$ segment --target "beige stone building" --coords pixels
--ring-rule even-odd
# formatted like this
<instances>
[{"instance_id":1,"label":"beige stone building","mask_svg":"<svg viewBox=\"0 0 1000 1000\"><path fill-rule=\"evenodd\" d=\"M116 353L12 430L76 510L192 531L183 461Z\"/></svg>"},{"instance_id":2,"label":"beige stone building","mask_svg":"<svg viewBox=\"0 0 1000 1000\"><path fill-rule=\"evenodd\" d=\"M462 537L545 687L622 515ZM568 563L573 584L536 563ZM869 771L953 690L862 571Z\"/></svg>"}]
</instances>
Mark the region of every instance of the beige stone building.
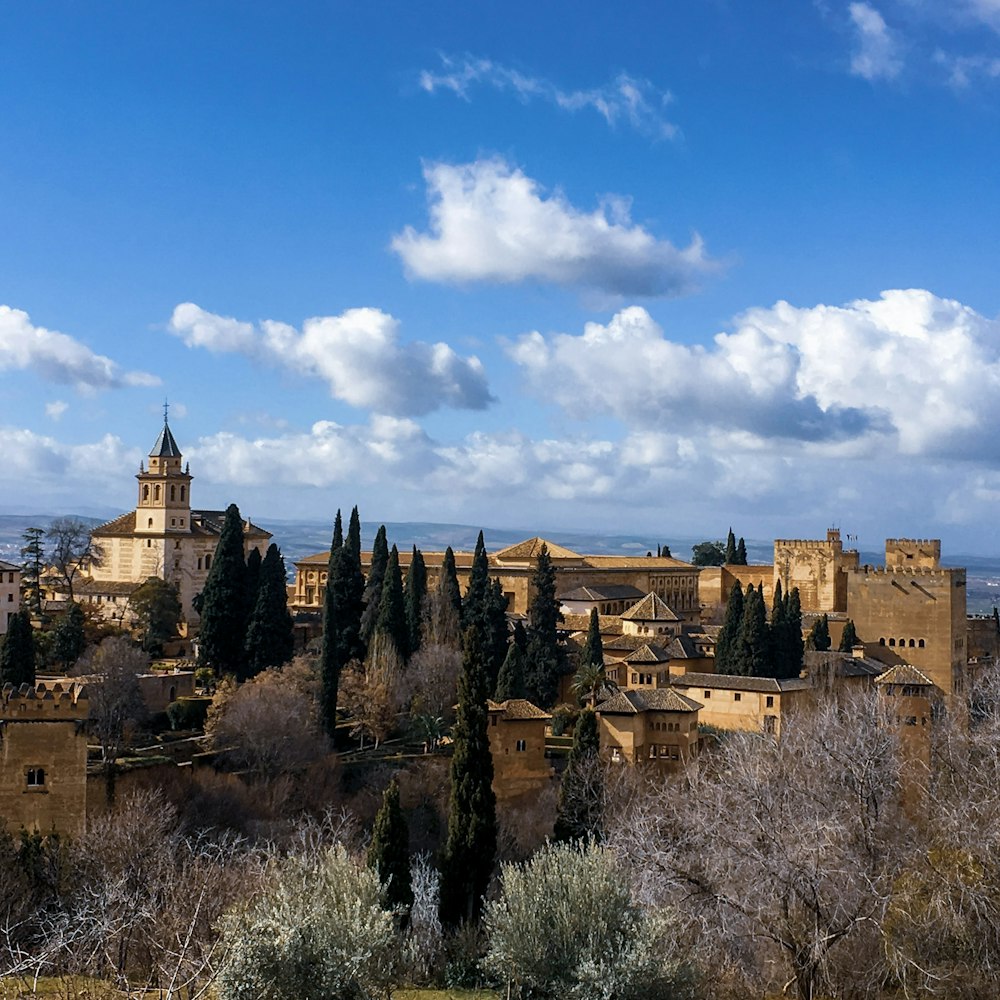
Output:
<instances>
[{"instance_id":1,"label":"beige stone building","mask_svg":"<svg viewBox=\"0 0 1000 1000\"><path fill-rule=\"evenodd\" d=\"M601 753L609 761L634 763L648 762L666 771L678 770L697 759L699 751L699 703L674 690L667 689L621 690L600 703L597 707Z\"/></svg>"},{"instance_id":2,"label":"beige stone building","mask_svg":"<svg viewBox=\"0 0 1000 1000\"><path fill-rule=\"evenodd\" d=\"M87 740L85 728L89 708L84 686L77 682L64 680L51 682L40 681L33 687L24 684L19 690L7 684L0 695L0 817L6 824L7 832L16 833L19 829L73 836L83 833L86 817L86 786Z\"/></svg>"},{"instance_id":3,"label":"beige stone building","mask_svg":"<svg viewBox=\"0 0 1000 1000\"><path fill-rule=\"evenodd\" d=\"M0 635L6 633L10 617L20 609L20 567L10 563L0 560Z\"/></svg>"},{"instance_id":4,"label":"beige stone building","mask_svg":"<svg viewBox=\"0 0 1000 1000\"><path fill-rule=\"evenodd\" d=\"M90 566L90 573L79 585L80 599L107 607L108 618L126 615L129 594L150 577L158 577L177 585L184 619L188 626L197 626L198 616L192 602L203 587L215 552L225 515L223 511L192 509L192 476L166 420L148 457L148 469L141 464L137 476L137 502L136 509L94 529L93 538L101 553L100 563ZM245 555L255 548L264 554L272 535L247 520L244 524L244 543Z\"/></svg>"},{"instance_id":5,"label":"beige stone building","mask_svg":"<svg viewBox=\"0 0 1000 1000\"><path fill-rule=\"evenodd\" d=\"M811 681L801 678L781 679L741 676L737 675L688 673L673 678L672 685L700 707L700 722L721 729L761 732L780 736L783 721L791 714L809 708L813 703L813 693Z\"/></svg>"},{"instance_id":6,"label":"beige stone building","mask_svg":"<svg viewBox=\"0 0 1000 1000\"><path fill-rule=\"evenodd\" d=\"M682 618L689 621L697 621L699 616L698 585L698 569L690 564L668 557L647 557L582 555L536 537L488 555L490 577L500 580L511 613L526 614L532 597L531 582L542 545L546 545L556 573L558 594L568 593L580 588L626 587L641 594L654 593ZM294 611L321 608L329 554L326 550L296 562L296 580L292 605ZM473 553L455 552L458 579L463 590L467 585L473 558ZM431 587L443 563L444 552L423 552ZM401 568L405 576L411 554L405 551L400 553ZM370 563L370 551L362 554L362 567L366 573ZM618 598L623 611L627 598Z\"/></svg>"},{"instance_id":7,"label":"beige stone building","mask_svg":"<svg viewBox=\"0 0 1000 1000\"><path fill-rule=\"evenodd\" d=\"M552 716L525 699L512 699L499 703L488 701L490 747L494 766L494 792L499 800L514 798L537 790L552 779L554 772L545 755L545 733Z\"/></svg>"}]
</instances>

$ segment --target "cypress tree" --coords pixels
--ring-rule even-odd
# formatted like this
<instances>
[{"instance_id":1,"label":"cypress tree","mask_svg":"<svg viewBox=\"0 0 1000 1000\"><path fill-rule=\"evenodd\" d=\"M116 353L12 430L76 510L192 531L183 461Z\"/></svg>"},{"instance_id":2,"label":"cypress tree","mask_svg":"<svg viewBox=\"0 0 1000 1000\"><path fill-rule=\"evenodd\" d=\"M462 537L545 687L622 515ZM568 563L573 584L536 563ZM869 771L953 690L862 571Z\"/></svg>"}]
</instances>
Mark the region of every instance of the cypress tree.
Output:
<instances>
[{"instance_id":1,"label":"cypress tree","mask_svg":"<svg viewBox=\"0 0 1000 1000\"><path fill-rule=\"evenodd\" d=\"M409 655L408 644L408 630L398 550L394 544L389 554L383 578L383 583L374 633L388 636L392 641L401 660L405 661Z\"/></svg>"},{"instance_id":2,"label":"cypress tree","mask_svg":"<svg viewBox=\"0 0 1000 1000\"><path fill-rule=\"evenodd\" d=\"M244 543L242 518L236 504L230 504L226 511L224 523L202 594L201 619L199 631L199 662L212 667L218 675L240 673L243 658L246 629L244 613L246 588L245 584L246 566L243 553Z\"/></svg>"},{"instance_id":3,"label":"cypress tree","mask_svg":"<svg viewBox=\"0 0 1000 1000\"><path fill-rule=\"evenodd\" d=\"M493 701L502 702L512 699L526 698L526 693L524 677L525 665L525 657L517 644L512 642L500 670Z\"/></svg>"},{"instance_id":4,"label":"cypress tree","mask_svg":"<svg viewBox=\"0 0 1000 1000\"><path fill-rule=\"evenodd\" d=\"M748 560L745 542L743 537L740 537L736 547L736 563L739 565L748 565Z\"/></svg>"},{"instance_id":5,"label":"cypress tree","mask_svg":"<svg viewBox=\"0 0 1000 1000\"><path fill-rule=\"evenodd\" d=\"M453 551L450 546L446 548L440 576L438 582L438 593L448 600L460 621L463 608L462 598L457 576L457 570Z\"/></svg>"},{"instance_id":6,"label":"cypress tree","mask_svg":"<svg viewBox=\"0 0 1000 1000\"><path fill-rule=\"evenodd\" d=\"M17 687L23 684L33 685L35 681L35 662L36 658L33 632L29 612L23 608L9 617L7 632L0 644L0 686L9 683Z\"/></svg>"},{"instance_id":7,"label":"cypress tree","mask_svg":"<svg viewBox=\"0 0 1000 1000\"><path fill-rule=\"evenodd\" d=\"M419 549L414 545L406 578L404 599L408 636L408 648L411 655L421 647L423 635L423 608L427 587L427 575L424 559Z\"/></svg>"},{"instance_id":8,"label":"cypress tree","mask_svg":"<svg viewBox=\"0 0 1000 1000\"><path fill-rule=\"evenodd\" d=\"M556 841L580 841L601 837L601 825L603 782L598 762L599 748L599 736L596 713L589 707L583 710L576 723L573 744L561 782L553 836Z\"/></svg>"},{"instance_id":9,"label":"cypress tree","mask_svg":"<svg viewBox=\"0 0 1000 1000\"><path fill-rule=\"evenodd\" d=\"M364 609L361 620L361 637L366 646L370 641L376 625L380 607L383 582L389 555L387 543L385 526L381 525L376 534L373 546L368 576L365 583L363 598Z\"/></svg>"},{"instance_id":10,"label":"cypress tree","mask_svg":"<svg viewBox=\"0 0 1000 1000\"><path fill-rule=\"evenodd\" d=\"M750 676L766 676L770 666L770 645L765 606L762 593L750 585L747 590L744 606L744 612L737 644L738 649L737 668L734 672Z\"/></svg>"},{"instance_id":11,"label":"cypress tree","mask_svg":"<svg viewBox=\"0 0 1000 1000\"><path fill-rule=\"evenodd\" d=\"M858 644L859 640L853 620L848 619L845 624L838 650L842 652L851 652L854 646Z\"/></svg>"},{"instance_id":12,"label":"cypress tree","mask_svg":"<svg viewBox=\"0 0 1000 1000\"><path fill-rule=\"evenodd\" d=\"M735 673L734 665L737 654L737 643L743 618L744 604L743 592L739 583L735 581L730 592L723 625L717 638L715 658L715 672L723 674Z\"/></svg>"},{"instance_id":13,"label":"cypress tree","mask_svg":"<svg viewBox=\"0 0 1000 1000\"><path fill-rule=\"evenodd\" d=\"M482 531L479 531L470 573L469 583L461 605L463 631L474 624L478 624L484 616L489 598L489 583L488 560Z\"/></svg>"},{"instance_id":14,"label":"cypress tree","mask_svg":"<svg viewBox=\"0 0 1000 1000\"><path fill-rule=\"evenodd\" d=\"M526 654L528 645L528 639L527 632L522 622L519 618L514 625L512 633L512 642L517 645L521 652Z\"/></svg>"},{"instance_id":15,"label":"cypress tree","mask_svg":"<svg viewBox=\"0 0 1000 1000\"><path fill-rule=\"evenodd\" d=\"M787 625L785 618L786 606L782 591L782 585L779 577L775 586L769 624L769 636L771 671L770 675L777 678L785 677L785 651L787 647L787 641L786 637Z\"/></svg>"},{"instance_id":16,"label":"cypress tree","mask_svg":"<svg viewBox=\"0 0 1000 1000\"><path fill-rule=\"evenodd\" d=\"M600 630L598 613L596 608L592 608L589 621L587 638L581 657L581 667L590 666L604 666L603 645Z\"/></svg>"},{"instance_id":17,"label":"cypress tree","mask_svg":"<svg viewBox=\"0 0 1000 1000\"><path fill-rule=\"evenodd\" d=\"M804 653L804 644L802 636L802 622L799 590L794 586L787 596L785 613L787 644L785 665L786 677L797 677L801 671Z\"/></svg>"},{"instance_id":18,"label":"cypress tree","mask_svg":"<svg viewBox=\"0 0 1000 1000\"><path fill-rule=\"evenodd\" d=\"M83 610L75 600L60 618L53 631L52 653L55 659L62 664L65 671L83 654L86 645L85 632L85 618Z\"/></svg>"},{"instance_id":19,"label":"cypress tree","mask_svg":"<svg viewBox=\"0 0 1000 1000\"><path fill-rule=\"evenodd\" d=\"M292 619L287 607L287 590L285 564L277 545L271 543L260 567L258 596L247 631L245 665L245 676L236 675L240 681L269 668L279 666L291 660L294 648L293 628Z\"/></svg>"},{"instance_id":20,"label":"cypress tree","mask_svg":"<svg viewBox=\"0 0 1000 1000\"><path fill-rule=\"evenodd\" d=\"M809 644L811 648L817 651L828 651L831 645L831 640L827 615L825 613L815 621L809 636Z\"/></svg>"},{"instance_id":21,"label":"cypress tree","mask_svg":"<svg viewBox=\"0 0 1000 1000\"><path fill-rule=\"evenodd\" d=\"M509 643L509 632L507 616L507 599L503 593L501 581L496 579L491 581L486 612L486 632L487 656L486 663L490 690L495 688L500 669L506 657Z\"/></svg>"},{"instance_id":22,"label":"cypress tree","mask_svg":"<svg viewBox=\"0 0 1000 1000\"><path fill-rule=\"evenodd\" d=\"M33 609L38 618L42 618L41 579L45 566L44 539L45 533L41 527L27 527L21 536L24 543L20 551L22 557L21 570L21 587L24 599L28 607Z\"/></svg>"},{"instance_id":23,"label":"cypress tree","mask_svg":"<svg viewBox=\"0 0 1000 1000\"><path fill-rule=\"evenodd\" d=\"M737 564L737 550L735 536L732 528L730 527L728 533L724 560L725 564Z\"/></svg>"},{"instance_id":24,"label":"cypress tree","mask_svg":"<svg viewBox=\"0 0 1000 1000\"><path fill-rule=\"evenodd\" d=\"M486 676L484 657L478 630L471 628L466 631L464 639L463 668L459 678L457 715L453 731L454 748L450 772L450 797L447 839L443 850L440 890L440 919L445 926L454 927L464 922L478 922L482 914L483 900L492 872L497 845L496 802L492 787L493 763L489 745Z\"/></svg>"},{"instance_id":25,"label":"cypress tree","mask_svg":"<svg viewBox=\"0 0 1000 1000\"><path fill-rule=\"evenodd\" d=\"M248 625L253 614L257 603L262 562L262 557L259 549L253 548L247 556L246 561L245 581L244 610L245 619Z\"/></svg>"},{"instance_id":26,"label":"cypress tree","mask_svg":"<svg viewBox=\"0 0 1000 1000\"><path fill-rule=\"evenodd\" d=\"M385 887L386 902L392 907L404 907L408 909L413 905L414 897L412 886L409 853L409 836L407 822L400 806L398 782L394 777L384 791L382 804L375 818L367 859L369 866L377 872L380 881Z\"/></svg>"},{"instance_id":27,"label":"cypress tree","mask_svg":"<svg viewBox=\"0 0 1000 1000\"><path fill-rule=\"evenodd\" d=\"M352 512L346 541L338 536L339 512L335 524L324 597L323 632L320 663L321 685L320 697L321 713L324 729L332 740L335 732L340 673L350 660L361 657L363 648L360 637L360 625L364 584L360 559L360 522L356 506Z\"/></svg>"},{"instance_id":28,"label":"cypress tree","mask_svg":"<svg viewBox=\"0 0 1000 1000\"><path fill-rule=\"evenodd\" d=\"M331 560L334 553L344 545L342 519L341 510L338 508L336 513L331 544L330 553Z\"/></svg>"},{"instance_id":29,"label":"cypress tree","mask_svg":"<svg viewBox=\"0 0 1000 1000\"><path fill-rule=\"evenodd\" d=\"M531 699L543 707L550 707L556 700L563 657L558 642L557 629L562 617L556 598L556 572L546 546L543 542L531 581L532 598L529 605L528 654L527 686Z\"/></svg>"}]
</instances>

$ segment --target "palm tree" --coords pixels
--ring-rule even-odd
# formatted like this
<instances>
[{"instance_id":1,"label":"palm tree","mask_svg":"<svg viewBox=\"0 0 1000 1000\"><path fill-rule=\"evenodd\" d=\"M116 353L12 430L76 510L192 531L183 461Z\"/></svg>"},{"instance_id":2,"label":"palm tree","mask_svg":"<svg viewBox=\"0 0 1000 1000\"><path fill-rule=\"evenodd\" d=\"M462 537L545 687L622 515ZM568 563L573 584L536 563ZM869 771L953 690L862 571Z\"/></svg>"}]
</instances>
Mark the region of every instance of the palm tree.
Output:
<instances>
[{"instance_id":1,"label":"palm tree","mask_svg":"<svg viewBox=\"0 0 1000 1000\"><path fill-rule=\"evenodd\" d=\"M581 703L586 703L595 708L598 698L603 694L611 694L618 690L618 685L608 677L604 662L584 662L577 671L573 679L572 690Z\"/></svg>"}]
</instances>

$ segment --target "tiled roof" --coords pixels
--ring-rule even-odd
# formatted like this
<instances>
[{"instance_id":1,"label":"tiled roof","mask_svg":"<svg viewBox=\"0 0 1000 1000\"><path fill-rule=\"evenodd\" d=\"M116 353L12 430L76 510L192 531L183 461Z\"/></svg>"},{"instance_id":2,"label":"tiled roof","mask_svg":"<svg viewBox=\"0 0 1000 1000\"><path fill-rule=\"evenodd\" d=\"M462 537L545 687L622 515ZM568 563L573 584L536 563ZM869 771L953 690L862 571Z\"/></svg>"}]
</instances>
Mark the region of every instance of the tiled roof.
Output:
<instances>
[{"instance_id":1,"label":"tiled roof","mask_svg":"<svg viewBox=\"0 0 1000 1000\"><path fill-rule=\"evenodd\" d=\"M679 621L679 618L659 596L654 593L649 593L640 601L621 615L622 620L637 621Z\"/></svg>"},{"instance_id":2,"label":"tiled roof","mask_svg":"<svg viewBox=\"0 0 1000 1000\"><path fill-rule=\"evenodd\" d=\"M752 677L736 675L700 673L693 672L672 678L671 683L676 687L749 691L769 693L786 693L790 691L805 690L812 688L810 680L801 678L779 679L763 677Z\"/></svg>"},{"instance_id":3,"label":"tiled roof","mask_svg":"<svg viewBox=\"0 0 1000 1000\"><path fill-rule=\"evenodd\" d=\"M488 701L487 706L490 713L501 713L505 719L522 721L527 720L545 720L550 719L551 715L545 712L526 699L510 699L501 703Z\"/></svg>"},{"instance_id":4,"label":"tiled roof","mask_svg":"<svg viewBox=\"0 0 1000 1000\"><path fill-rule=\"evenodd\" d=\"M7 561L0 560L0 571L7 572L20 572L20 567L14 564L6 562Z\"/></svg>"},{"instance_id":5,"label":"tiled roof","mask_svg":"<svg viewBox=\"0 0 1000 1000\"><path fill-rule=\"evenodd\" d=\"M644 711L659 711L692 712L700 710L702 706L697 702L670 688L657 688L659 689L619 691L597 705L598 714L627 714L634 715Z\"/></svg>"},{"instance_id":6,"label":"tiled roof","mask_svg":"<svg viewBox=\"0 0 1000 1000\"><path fill-rule=\"evenodd\" d=\"M631 585L595 585L591 586L581 586L571 591L556 596L559 601L605 601L610 600L635 601L643 598L643 591Z\"/></svg>"},{"instance_id":7,"label":"tiled roof","mask_svg":"<svg viewBox=\"0 0 1000 1000\"><path fill-rule=\"evenodd\" d=\"M672 569L676 568L692 570L697 573L697 567L683 561L669 557L604 555L588 555L584 557L586 564L595 568L605 568L609 569L624 568Z\"/></svg>"},{"instance_id":8,"label":"tiled roof","mask_svg":"<svg viewBox=\"0 0 1000 1000\"><path fill-rule=\"evenodd\" d=\"M838 677L876 677L885 671L886 665L880 661L864 657L857 657L850 653L835 651L824 651L806 650L804 658L804 665L807 674L812 674L820 669L832 666L834 675Z\"/></svg>"},{"instance_id":9,"label":"tiled roof","mask_svg":"<svg viewBox=\"0 0 1000 1000\"><path fill-rule=\"evenodd\" d=\"M505 548L495 553L494 557L500 562L512 560L531 560L537 558L544 544L547 548L549 556L554 559L573 559L578 560L582 558L579 554L536 536L535 537Z\"/></svg>"},{"instance_id":10,"label":"tiled roof","mask_svg":"<svg viewBox=\"0 0 1000 1000\"><path fill-rule=\"evenodd\" d=\"M178 458L182 457L181 452L168 426L165 422L163 427L150 453L150 457L167 457Z\"/></svg>"},{"instance_id":11,"label":"tiled roof","mask_svg":"<svg viewBox=\"0 0 1000 1000\"><path fill-rule=\"evenodd\" d=\"M614 637L603 643L605 651L628 653L638 649L647 643L648 639L642 636L622 634Z\"/></svg>"},{"instance_id":12,"label":"tiled roof","mask_svg":"<svg viewBox=\"0 0 1000 1000\"><path fill-rule=\"evenodd\" d=\"M135 523L135 516L134 511L123 514L116 518L97 527L93 530L92 535L98 536L117 535L128 535L134 533Z\"/></svg>"},{"instance_id":13,"label":"tiled roof","mask_svg":"<svg viewBox=\"0 0 1000 1000\"><path fill-rule=\"evenodd\" d=\"M74 585L74 592L83 595L96 595L129 596L143 584L129 581L98 581L91 578L83 578Z\"/></svg>"},{"instance_id":14,"label":"tiled roof","mask_svg":"<svg viewBox=\"0 0 1000 1000\"><path fill-rule=\"evenodd\" d=\"M696 647L690 636L682 634L672 640L666 649L667 654L670 659L677 659L700 658L702 655Z\"/></svg>"},{"instance_id":15,"label":"tiled roof","mask_svg":"<svg viewBox=\"0 0 1000 1000\"><path fill-rule=\"evenodd\" d=\"M910 664L899 664L889 669L876 678L875 683L882 685L897 684L902 685L935 687L934 682L918 669Z\"/></svg>"},{"instance_id":16,"label":"tiled roof","mask_svg":"<svg viewBox=\"0 0 1000 1000\"><path fill-rule=\"evenodd\" d=\"M669 655L664 648L653 644L644 644L624 658L628 664L658 664L666 662L670 659Z\"/></svg>"},{"instance_id":17,"label":"tiled roof","mask_svg":"<svg viewBox=\"0 0 1000 1000\"><path fill-rule=\"evenodd\" d=\"M587 633L589 629L590 614L568 614L564 613L562 627L571 632L580 632ZM618 615L598 615L598 627L601 634L606 635L616 636L621 634L621 621Z\"/></svg>"},{"instance_id":18,"label":"tiled roof","mask_svg":"<svg viewBox=\"0 0 1000 1000\"><path fill-rule=\"evenodd\" d=\"M225 511L190 510L190 534L199 535L220 536L225 517ZM127 536L137 534L147 538L148 533L136 533L135 528L135 511L131 511L95 528L92 534L97 537L116 536ZM245 529L245 535L268 538L272 537L271 533L251 523ZM169 537L178 537L177 533L171 533ZM328 553L324 553L324 563L328 558Z\"/></svg>"}]
</instances>

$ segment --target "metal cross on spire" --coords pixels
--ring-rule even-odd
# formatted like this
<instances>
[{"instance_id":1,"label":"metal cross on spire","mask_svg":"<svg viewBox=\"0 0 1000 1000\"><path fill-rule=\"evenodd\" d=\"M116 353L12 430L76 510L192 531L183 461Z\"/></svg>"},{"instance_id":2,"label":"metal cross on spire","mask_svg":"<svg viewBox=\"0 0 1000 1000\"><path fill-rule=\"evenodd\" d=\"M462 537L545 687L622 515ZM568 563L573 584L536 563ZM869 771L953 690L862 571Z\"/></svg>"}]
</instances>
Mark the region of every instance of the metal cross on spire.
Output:
<instances>
[{"instance_id":1,"label":"metal cross on spire","mask_svg":"<svg viewBox=\"0 0 1000 1000\"><path fill-rule=\"evenodd\" d=\"M164 424L167 425L168 421L168 412L169 404L167 398L165 397L163 408L164 420Z\"/></svg>"}]
</instances>

